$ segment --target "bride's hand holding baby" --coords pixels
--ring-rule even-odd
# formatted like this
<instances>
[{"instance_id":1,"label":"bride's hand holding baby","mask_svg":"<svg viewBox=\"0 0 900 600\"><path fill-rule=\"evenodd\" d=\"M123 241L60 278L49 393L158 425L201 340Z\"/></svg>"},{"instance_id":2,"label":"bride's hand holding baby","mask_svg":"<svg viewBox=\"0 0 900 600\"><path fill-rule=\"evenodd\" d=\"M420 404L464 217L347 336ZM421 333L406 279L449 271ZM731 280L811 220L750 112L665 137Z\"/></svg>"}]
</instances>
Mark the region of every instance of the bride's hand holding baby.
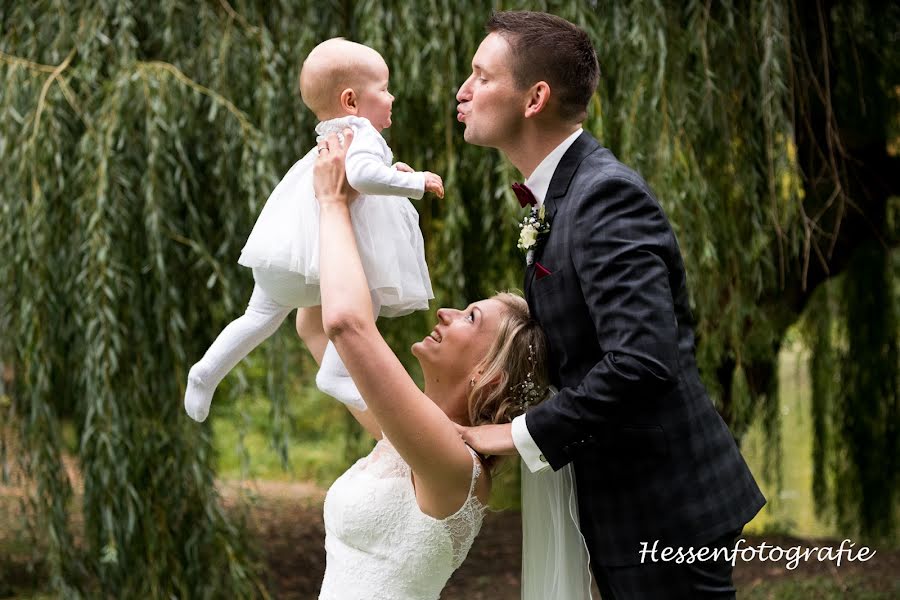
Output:
<instances>
[{"instance_id":1,"label":"bride's hand holding baby","mask_svg":"<svg viewBox=\"0 0 900 600\"><path fill-rule=\"evenodd\" d=\"M343 130L344 141L342 145L336 133L331 134L318 144L319 152L314 165L314 177L313 184L315 195L320 205L337 204L349 205L358 195L357 191L350 186L347 180L345 166L346 150L350 145L353 139L353 132L350 128Z\"/></svg>"}]
</instances>

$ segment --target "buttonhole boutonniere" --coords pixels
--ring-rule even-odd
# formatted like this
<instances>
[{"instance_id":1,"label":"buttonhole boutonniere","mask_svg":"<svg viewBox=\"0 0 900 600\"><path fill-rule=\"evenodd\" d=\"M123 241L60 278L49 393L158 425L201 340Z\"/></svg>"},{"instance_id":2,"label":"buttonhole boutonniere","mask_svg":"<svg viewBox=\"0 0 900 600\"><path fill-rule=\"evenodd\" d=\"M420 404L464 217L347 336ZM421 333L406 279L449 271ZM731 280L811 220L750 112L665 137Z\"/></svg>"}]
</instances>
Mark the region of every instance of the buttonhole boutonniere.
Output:
<instances>
[{"instance_id":1,"label":"buttonhole boutonniere","mask_svg":"<svg viewBox=\"0 0 900 600\"><path fill-rule=\"evenodd\" d=\"M546 216L545 206L543 204L539 207L533 207L529 214L524 217L520 225L520 233L517 245L519 249L525 251L529 266L533 261L533 253L537 243L549 233L550 229L550 223Z\"/></svg>"}]
</instances>

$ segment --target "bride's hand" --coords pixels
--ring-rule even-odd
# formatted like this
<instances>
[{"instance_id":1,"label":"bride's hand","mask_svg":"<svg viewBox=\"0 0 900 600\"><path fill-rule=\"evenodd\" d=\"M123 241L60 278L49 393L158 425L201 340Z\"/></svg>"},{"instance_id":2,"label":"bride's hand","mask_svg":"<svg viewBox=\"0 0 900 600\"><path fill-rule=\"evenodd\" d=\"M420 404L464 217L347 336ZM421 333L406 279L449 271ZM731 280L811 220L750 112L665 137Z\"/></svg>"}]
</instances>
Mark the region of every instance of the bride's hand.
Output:
<instances>
[{"instance_id":1,"label":"bride's hand","mask_svg":"<svg viewBox=\"0 0 900 600\"><path fill-rule=\"evenodd\" d=\"M314 177L313 184L316 197L320 205L333 204L340 204L347 205L358 196L358 192L351 187L347 181L345 166L346 151L353 139L353 132L350 128L343 130L344 144L340 142L336 134L330 134L317 145L319 152L314 165Z\"/></svg>"}]
</instances>

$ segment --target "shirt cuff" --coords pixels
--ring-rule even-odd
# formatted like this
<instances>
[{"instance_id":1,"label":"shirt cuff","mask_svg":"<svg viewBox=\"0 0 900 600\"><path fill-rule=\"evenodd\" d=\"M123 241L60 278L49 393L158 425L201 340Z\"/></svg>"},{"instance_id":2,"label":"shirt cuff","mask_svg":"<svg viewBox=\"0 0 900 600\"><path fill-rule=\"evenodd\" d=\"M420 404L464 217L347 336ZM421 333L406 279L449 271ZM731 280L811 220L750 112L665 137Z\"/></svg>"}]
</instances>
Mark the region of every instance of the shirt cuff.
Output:
<instances>
[{"instance_id":1,"label":"shirt cuff","mask_svg":"<svg viewBox=\"0 0 900 600\"><path fill-rule=\"evenodd\" d=\"M521 415L514 418L512 422L512 435L514 444L523 461L532 473L536 473L545 469L550 466L542 453L530 434L527 427L525 415Z\"/></svg>"},{"instance_id":2,"label":"shirt cuff","mask_svg":"<svg viewBox=\"0 0 900 600\"><path fill-rule=\"evenodd\" d=\"M418 200L424 197L425 189L425 176L424 172L416 172L408 174L416 177L413 179L414 183L411 187L412 192L406 197L413 199Z\"/></svg>"}]
</instances>

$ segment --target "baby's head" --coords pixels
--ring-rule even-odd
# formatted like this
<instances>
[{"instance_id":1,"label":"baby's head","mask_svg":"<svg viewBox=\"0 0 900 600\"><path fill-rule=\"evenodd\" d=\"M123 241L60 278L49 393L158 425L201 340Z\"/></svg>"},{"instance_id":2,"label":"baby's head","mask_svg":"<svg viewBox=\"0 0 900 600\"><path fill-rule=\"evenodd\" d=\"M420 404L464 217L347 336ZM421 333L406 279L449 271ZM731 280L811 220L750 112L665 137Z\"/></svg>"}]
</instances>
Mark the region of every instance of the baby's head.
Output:
<instances>
[{"instance_id":1,"label":"baby's head","mask_svg":"<svg viewBox=\"0 0 900 600\"><path fill-rule=\"evenodd\" d=\"M394 97L388 92L389 70L384 60L378 52L366 46L340 38L334 38L318 44L305 59L300 74L300 91L303 102L312 110L320 121L351 115L367 118L379 132L391 125L391 108Z\"/></svg>"}]
</instances>

